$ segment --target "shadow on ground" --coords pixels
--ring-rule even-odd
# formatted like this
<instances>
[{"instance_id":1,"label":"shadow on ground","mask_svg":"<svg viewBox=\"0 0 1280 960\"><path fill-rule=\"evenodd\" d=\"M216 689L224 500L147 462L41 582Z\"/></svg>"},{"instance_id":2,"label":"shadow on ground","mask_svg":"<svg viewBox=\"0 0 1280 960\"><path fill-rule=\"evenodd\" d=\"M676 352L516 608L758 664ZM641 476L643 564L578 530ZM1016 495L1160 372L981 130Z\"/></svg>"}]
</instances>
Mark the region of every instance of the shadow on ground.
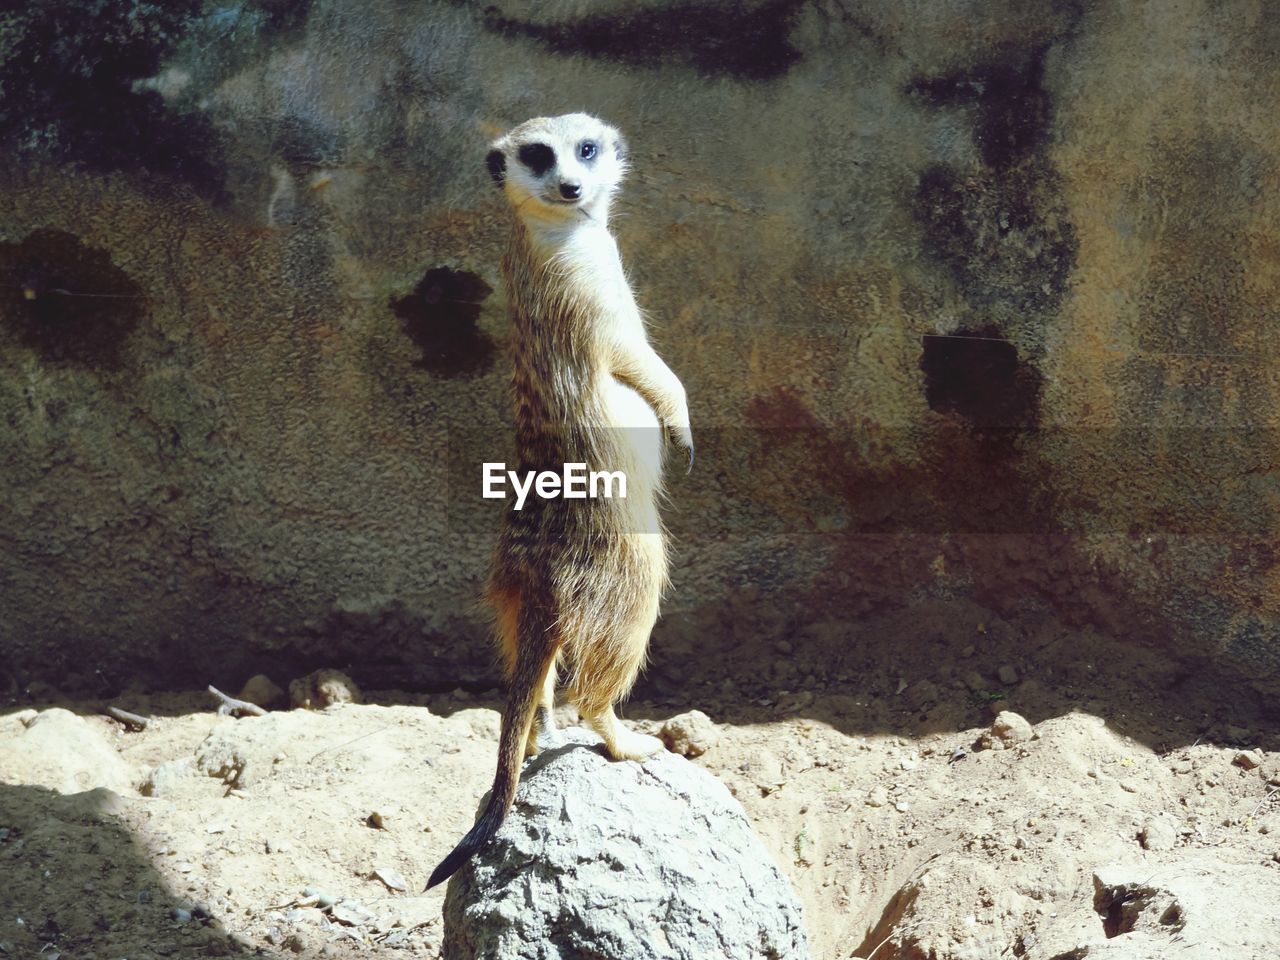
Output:
<instances>
[{"instance_id":1,"label":"shadow on ground","mask_svg":"<svg viewBox=\"0 0 1280 960\"><path fill-rule=\"evenodd\" d=\"M97 789L66 796L40 787L0 785L0 927L0 951L9 957L88 956L128 957L134 960L219 956L230 954L239 948L221 922L202 905L186 900L162 881L149 864L165 845L165 837L150 836L146 821L108 789Z\"/></svg>"}]
</instances>

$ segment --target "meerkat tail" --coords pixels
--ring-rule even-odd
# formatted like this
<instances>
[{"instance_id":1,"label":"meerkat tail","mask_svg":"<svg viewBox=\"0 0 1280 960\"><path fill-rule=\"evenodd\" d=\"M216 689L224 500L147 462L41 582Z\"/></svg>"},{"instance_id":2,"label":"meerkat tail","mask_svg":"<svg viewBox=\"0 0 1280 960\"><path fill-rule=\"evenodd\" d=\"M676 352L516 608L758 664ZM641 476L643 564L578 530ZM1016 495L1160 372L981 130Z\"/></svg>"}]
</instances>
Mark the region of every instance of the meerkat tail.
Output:
<instances>
[{"instance_id":1,"label":"meerkat tail","mask_svg":"<svg viewBox=\"0 0 1280 960\"><path fill-rule=\"evenodd\" d=\"M446 880L496 834L512 805L518 783L529 730L540 702L544 679L558 652L558 645L550 640L545 627L522 624L519 650L509 686L507 703L502 718L497 769L488 803L472 828L431 874L425 889L429 889Z\"/></svg>"}]
</instances>

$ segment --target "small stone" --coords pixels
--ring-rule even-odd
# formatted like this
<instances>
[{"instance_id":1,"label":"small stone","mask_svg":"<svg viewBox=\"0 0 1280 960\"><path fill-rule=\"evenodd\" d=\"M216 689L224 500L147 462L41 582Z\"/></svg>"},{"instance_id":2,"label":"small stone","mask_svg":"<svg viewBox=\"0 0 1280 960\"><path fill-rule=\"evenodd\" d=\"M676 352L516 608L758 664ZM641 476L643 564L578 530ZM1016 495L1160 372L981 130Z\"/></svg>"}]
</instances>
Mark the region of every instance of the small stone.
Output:
<instances>
[{"instance_id":1,"label":"small stone","mask_svg":"<svg viewBox=\"0 0 1280 960\"><path fill-rule=\"evenodd\" d=\"M376 918L371 912L358 902L344 900L335 904L331 911L331 916L341 922L354 926L364 925Z\"/></svg>"},{"instance_id":2,"label":"small stone","mask_svg":"<svg viewBox=\"0 0 1280 960\"><path fill-rule=\"evenodd\" d=\"M174 907L170 912L171 918L179 922L185 923L191 921L193 917L192 912L184 908Z\"/></svg>"},{"instance_id":3,"label":"small stone","mask_svg":"<svg viewBox=\"0 0 1280 960\"><path fill-rule=\"evenodd\" d=\"M967 671L962 675L961 679L967 688L972 692L978 692L986 689L986 682L981 675L974 671Z\"/></svg>"},{"instance_id":4,"label":"small stone","mask_svg":"<svg viewBox=\"0 0 1280 960\"><path fill-rule=\"evenodd\" d=\"M974 645L970 644L964 647L961 652L961 656L967 658L973 656L976 649Z\"/></svg>"},{"instance_id":5,"label":"small stone","mask_svg":"<svg viewBox=\"0 0 1280 960\"><path fill-rule=\"evenodd\" d=\"M1234 764L1246 770L1252 770L1262 765L1263 759L1260 751L1256 750L1238 751L1233 760Z\"/></svg>"},{"instance_id":6,"label":"small stone","mask_svg":"<svg viewBox=\"0 0 1280 960\"><path fill-rule=\"evenodd\" d=\"M903 813L908 812L910 806L907 801L898 801L893 805L897 811Z\"/></svg>"},{"instance_id":7,"label":"small stone","mask_svg":"<svg viewBox=\"0 0 1280 960\"><path fill-rule=\"evenodd\" d=\"M285 696L284 691L265 674L257 674L249 679L242 688L238 698L264 708L268 708L283 703Z\"/></svg>"},{"instance_id":8,"label":"small stone","mask_svg":"<svg viewBox=\"0 0 1280 960\"><path fill-rule=\"evenodd\" d=\"M713 721L702 711L694 710L671 718L664 723L660 732L660 737L670 751L688 757L701 756L713 747L719 739L720 733Z\"/></svg>"},{"instance_id":9,"label":"small stone","mask_svg":"<svg viewBox=\"0 0 1280 960\"><path fill-rule=\"evenodd\" d=\"M332 907L336 901L336 897L329 893L319 888L312 886L306 886L303 891L304 896L310 898L314 898L318 907L322 909L327 909Z\"/></svg>"},{"instance_id":10,"label":"small stone","mask_svg":"<svg viewBox=\"0 0 1280 960\"><path fill-rule=\"evenodd\" d=\"M928 680L920 680L906 689L905 694L905 699L909 706L916 710L920 710L937 702L939 698L939 689L936 684Z\"/></svg>"},{"instance_id":11,"label":"small stone","mask_svg":"<svg viewBox=\"0 0 1280 960\"><path fill-rule=\"evenodd\" d=\"M1008 685L1013 685L1017 683L1019 679L1019 675L1015 667L1007 664L999 667L997 672L1000 683Z\"/></svg>"},{"instance_id":12,"label":"small stone","mask_svg":"<svg viewBox=\"0 0 1280 960\"><path fill-rule=\"evenodd\" d=\"M1153 817L1144 824L1138 834L1138 839L1144 849L1154 851L1169 850L1174 848L1177 843L1179 832L1177 821L1170 815L1162 812Z\"/></svg>"},{"instance_id":13,"label":"small stone","mask_svg":"<svg viewBox=\"0 0 1280 960\"><path fill-rule=\"evenodd\" d=\"M784 639L776 642L775 645L775 650L780 653L785 654L790 654L794 649L792 644Z\"/></svg>"},{"instance_id":14,"label":"small stone","mask_svg":"<svg viewBox=\"0 0 1280 960\"><path fill-rule=\"evenodd\" d=\"M866 802L869 806L876 807L881 807L887 804L889 797L887 788L878 785L872 788L868 793L866 798Z\"/></svg>"},{"instance_id":15,"label":"small stone","mask_svg":"<svg viewBox=\"0 0 1280 960\"><path fill-rule=\"evenodd\" d=\"M366 825L374 829L386 829L385 819L381 813L377 811L372 811L366 819Z\"/></svg>"},{"instance_id":16,"label":"small stone","mask_svg":"<svg viewBox=\"0 0 1280 960\"><path fill-rule=\"evenodd\" d=\"M990 746L992 742L997 740L1006 745L1030 740L1033 735L1033 729L1030 723L1020 715L1011 711L1003 710L995 718L989 730L984 736L984 744Z\"/></svg>"},{"instance_id":17,"label":"small stone","mask_svg":"<svg viewBox=\"0 0 1280 960\"><path fill-rule=\"evenodd\" d=\"M388 888L398 891L403 891L407 889L407 882L403 875L397 871L389 867L384 866L375 868L374 873Z\"/></svg>"}]
</instances>

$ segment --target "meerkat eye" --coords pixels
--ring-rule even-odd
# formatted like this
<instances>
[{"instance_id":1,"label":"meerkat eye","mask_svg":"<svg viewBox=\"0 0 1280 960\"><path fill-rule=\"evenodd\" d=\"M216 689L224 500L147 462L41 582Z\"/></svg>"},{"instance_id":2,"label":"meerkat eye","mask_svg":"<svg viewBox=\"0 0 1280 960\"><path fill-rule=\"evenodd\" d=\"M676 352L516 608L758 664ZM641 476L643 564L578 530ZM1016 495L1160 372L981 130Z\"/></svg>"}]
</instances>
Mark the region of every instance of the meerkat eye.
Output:
<instances>
[{"instance_id":1,"label":"meerkat eye","mask_svg":"<svg viewBox=\"0 0 1280 960\"><path fill-rule=\"evenodd\" d=\"M597 145L594 141L586 140L579 145L578 152L579 157L583 160L591 160L597 155Z\"/></svg>"}]
</instances>

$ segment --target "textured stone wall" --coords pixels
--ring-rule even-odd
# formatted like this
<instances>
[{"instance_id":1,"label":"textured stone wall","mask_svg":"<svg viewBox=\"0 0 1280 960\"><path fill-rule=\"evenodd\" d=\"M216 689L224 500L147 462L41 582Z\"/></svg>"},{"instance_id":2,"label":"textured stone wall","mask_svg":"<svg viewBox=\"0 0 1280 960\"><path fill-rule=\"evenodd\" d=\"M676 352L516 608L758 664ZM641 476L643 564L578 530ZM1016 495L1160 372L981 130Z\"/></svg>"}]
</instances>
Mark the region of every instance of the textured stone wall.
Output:
<instances>
[{"instance_id":1,"label":"textured stone wall","mask_svg":"<svg viewBox=\"0 0 1280 960\"><path fill-rule=\"evenodd\" d=\"M659 684L752 671L779 639L827 665L869 630L916 639L902 608L962 600L1016 625L1046 618L1245 668L1256 682L1274 683L1280 661L1276 521L1277 295L1280 284L1280 22L1263 2L969 2L934 0L695 2L286 2L134 4L38 0L0 16L0 562L0 640L15 678L108 689L130 679L182 683L270 664L351 663L366 681L447 686L492 675L477 598L500 507L479 500L479 461L507 455L506 326L498 264L507 214L481 167L487 140L525 117L585 109L625 130L636 161L614 225L659 347L689 387L699 453L695 474L673 478L674 588L655 640Z\"/></svg>"}]
</instances>

